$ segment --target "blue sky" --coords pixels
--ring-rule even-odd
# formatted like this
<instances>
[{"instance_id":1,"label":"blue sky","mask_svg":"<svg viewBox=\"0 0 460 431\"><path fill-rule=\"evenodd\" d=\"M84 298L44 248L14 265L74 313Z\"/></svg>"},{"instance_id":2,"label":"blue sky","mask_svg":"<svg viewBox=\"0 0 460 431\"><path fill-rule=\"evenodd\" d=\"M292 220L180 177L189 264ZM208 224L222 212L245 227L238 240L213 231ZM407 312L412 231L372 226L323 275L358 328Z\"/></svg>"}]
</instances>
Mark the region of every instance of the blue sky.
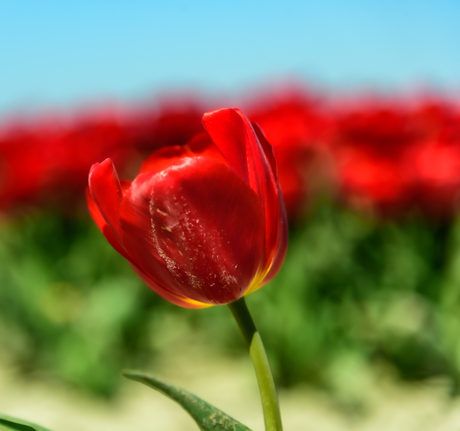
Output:
<instances>
[{"instance_id":1,"label":"blue sky","mask_svg":"<svg viewBox=\"0 0 460 431\"><path fill-rule=\"evenodd\" d=\"M412 86L429 85L458 91L460 87L460 1L456 0L344 1L335 0L270 2L235 0L231 2L203 1L97 1L12 1L0 0L0 115L23 108L36 109L45 106L70 107L106 99L134 101L162 91L195 88L211 93L225 94L242 92L261 83L286 77L295 77L325 88L357 88L404 89Z\"/></svg>"}]
</instances>

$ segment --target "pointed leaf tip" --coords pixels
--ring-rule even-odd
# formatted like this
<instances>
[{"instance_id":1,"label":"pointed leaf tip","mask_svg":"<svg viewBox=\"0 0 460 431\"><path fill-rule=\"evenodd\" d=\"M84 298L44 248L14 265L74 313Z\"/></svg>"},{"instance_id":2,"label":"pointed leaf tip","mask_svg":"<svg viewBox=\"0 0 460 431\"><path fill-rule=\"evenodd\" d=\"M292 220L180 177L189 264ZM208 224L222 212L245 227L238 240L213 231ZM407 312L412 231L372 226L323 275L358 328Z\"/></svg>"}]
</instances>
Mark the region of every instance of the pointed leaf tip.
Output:
<instances>
[{"instance_id":1,"label":"pointed leaf tip","mask_svg":"<svg viewBox=\"0 0 460 431\"><path fill-rule=\"evenodd\" d=\"M0 430L3 431L51 431L47 429L24 420L14 418L6 415L0 414Z\"/></svg>"},{"instance_id":2,"label":"pointed leaf tip","mask_svg":"<svg viewBox=\"0 0 460 431\"><path fill-rule=\"evenodd\" d=\"M127 370L122 372L122 375L129 379L142 383L156 390L179 404L184 410L188 412L195 421L201 431L251 431L249 428L239 422L200 398L185 390L162 380L144 374L140 372Z\"/></svg>"}]
</instances>

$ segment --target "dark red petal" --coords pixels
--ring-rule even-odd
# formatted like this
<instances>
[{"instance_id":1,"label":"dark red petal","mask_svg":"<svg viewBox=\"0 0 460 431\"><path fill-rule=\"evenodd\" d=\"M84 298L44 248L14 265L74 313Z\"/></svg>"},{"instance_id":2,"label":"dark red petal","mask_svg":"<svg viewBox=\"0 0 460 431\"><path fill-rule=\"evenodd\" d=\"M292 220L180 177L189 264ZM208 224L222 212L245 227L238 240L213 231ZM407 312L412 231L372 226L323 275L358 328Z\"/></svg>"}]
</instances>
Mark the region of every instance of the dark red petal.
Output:
<instances>
[{"instance_id":1,"label":"dark red petal","mask_svg":"<svg viewBox=\"0 0 460 431\"><path fill-rule=\"evenodd\" d=\"M119 179L116 171L111 160L107 159L103 162L94 164L91 168L89 175L89 189L92 199L96 205L101 215L119 242L121 242L121 230L119 218L119 213L120 205L123 195Z\"/></svg>"},{"instance_id":2,"label":"dark red petal","mask_svg":"<svg viewBox=\"0 0 460 431\"><path fill-rule=\"evenodd\" d=\"M264 150L266 156L271 166L272 172L275 178L277 185L278 192L277 192L279 201L278 238L274 260L270 268L269 272L264 279L262 285L270 281L278 272L282 265L287 251L288 239L288 230L287 215L283 197L279 183L276 161L272 145L268 142L261 128L256 123L252 123L255 132Z\"/></svg>"},{"instance_id":3,"label":"dark red petal","mask_svg":"<svg viewBox=\"0 0 460 431\"><path fill-rule=\"evenodd\" d=\"M124 246L140 268L168 294L181 298L185 297L196 301L213 304L224 304L235 300L243 295L264 264L264 237L265 231L263 210L259 198L243 180L227 167L214 159L203 157L183 159L182 164L173 166L159 173L146 173L138 176L127 191L121 206L121 222Z\"/></svg>"},{"instance_id":4,"label":"dark red petal","mask_svg":"<svg viewBox=\"0 0 460 431\"><path fill-rule=\"evenodd\" d=\"M264 151L268 161L269 162L274 176L276 181L278 182L278 177L277 166L273 147L268 141L264 133L258 124L252 121L252 126L261 145Z\"/></svg>"},{"instance_id":5,"label":"dark red petal","mask_svg":"<svg viewBox=\"0 0 460 431\"><path fill-rule=\"evenodd\" d=\"M267 268L271 266L274 260L281 252L284 256L282 247L286 240L286 215L277 177L276 165L271 147L259 130L259 132L263 139L263 145L259 140L257 135L246 116L240 111L236 109L222 109L204 115L203 120L204 126L232 169L246 181L261 199L265 215L266 243L265 264Z\"/></svg>"},{"instance_id":6,"label":"dark red petal","mask_svg":"<svg viewBox=\"0 0 460 431\"><path fill-rule=\"evenodd\" d=\"M88 208L91 216L98 227L115 250L131 262L133 261L131 259L112 231L108 225L106 221L100 212L98 207L92 198L88 188L86 192L87 202Z\"/></svg>"},{"instance_id":7,"label":"dark red petal","mask_svg":"<svg viewBox=\"0 0 460 431\"><path fill-rule=\"evenodd\" d=\"M98 207L92 198L88 187L86 190L86 193L87 205L91 216L99 229L100 229L102 233L104 231L104 227L108 225L106 221L100 212Z\"/></svg>"},{"instance_id":8,"label":"dark red petal","mask_svg":"<svg viewBox=\"0 0 460 431\"><path fill-rule=\"evenodd\" d=\"M281 267L284 261L286 255L288 243L288 230L287 215L283 199L281 192L279 192L279 199L280 216L278 222L278 234L276 244L274 247L274 255L269 271L265 277L263 281L259 287L267 283L277 274Z\"/></svg>"}]
</instances>

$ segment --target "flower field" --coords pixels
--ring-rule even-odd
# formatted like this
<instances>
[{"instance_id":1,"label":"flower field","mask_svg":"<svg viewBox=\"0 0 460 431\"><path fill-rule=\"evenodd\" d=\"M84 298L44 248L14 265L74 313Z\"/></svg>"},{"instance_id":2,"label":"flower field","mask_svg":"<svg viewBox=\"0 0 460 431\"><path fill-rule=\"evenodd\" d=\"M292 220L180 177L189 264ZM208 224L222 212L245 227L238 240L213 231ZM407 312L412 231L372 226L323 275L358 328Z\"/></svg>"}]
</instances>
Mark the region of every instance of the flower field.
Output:
<instances>
[{"instance_id":1,"label":"flower field","mask_svg":"<svg viewBox=\"0 0 460 431\"><path fill-rule=\"evenodd\" d=\"M427 382L442 382L444 398L455 400L460 384L460 101L439 94L330 96L298 86L287 90L262 92L243 99L237 105L250 121L257 125L273 148L289 226L289 242L286 259L277 276L261 289L247 296L247 301L262 334L277 384L287 393L303 385L329 396L347 415L361 415L366 406L364 376L384 375L414 391ZM144 250L134 257L132 244L129 263L109 245L90 217L86 204L90 166L110 158L116 167L123 188L135 178L141 166L154 150L176 155L202 144L199 137L211 130L202 125L202 114L228 103L194 95L156 100L148 104L92 107L81 112L49 112L0 120L0 342L0 359L17 379L34 382L52 382L105 399L117 399L122 382L118 371L125 368L163 369L164 352L181 352L181 369L199 348L209 351L209 358L227 355L238 363L246 352L226 307L218 306L196 310L176 307L153 292L135 275ZM254 249L243 250L246 236L268 235L252 222L253 191L239 193L241 211L232 220L225 209L228 237L241 252L237 265L248 265L241 278L266 277L281 247L273 237L253 263ZM237 299L236 287L229 284L228 290L195 293L185 299L220 305ZM175 303L183 306L185 286L172 291ZM170 301L171 290L157 289L158 280L148 286ZM209 202L209 214L218 213L226 201L216 211ZM99 200L104 193L90 190ZM192 241L201 242L198 232Z\"/></svg>"}]
</instances>

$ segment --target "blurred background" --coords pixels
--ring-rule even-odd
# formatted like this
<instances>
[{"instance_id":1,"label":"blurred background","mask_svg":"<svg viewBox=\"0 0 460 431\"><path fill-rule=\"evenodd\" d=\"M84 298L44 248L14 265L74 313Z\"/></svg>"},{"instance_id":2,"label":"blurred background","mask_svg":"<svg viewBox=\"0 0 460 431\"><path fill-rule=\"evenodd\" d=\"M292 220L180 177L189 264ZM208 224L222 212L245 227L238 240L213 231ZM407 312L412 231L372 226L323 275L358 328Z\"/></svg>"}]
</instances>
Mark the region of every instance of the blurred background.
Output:
<instances>
[{"instance_id":1,"label":"blurred background","mask_svg":"<svg viewBox=\"0 0 460 431\"><path fill-rule=\"evenodd\" d=\"M155 393L136 391L118 375L122 368L139 368L187 387L253 427L261 427L253 378L242 342L226 306L195 311L177 308L158 297L139 281L127 262L112 249L90 218L84 201L89 166L111 156L122 177L132 179L144 158L155 149L170 145L185 145L201 128L202 113L225 106L238 107L261 126L274 148L290 223L290 244L285 264L276 279L247 299L265 341L286 413L286 429L421 429L455 429L459 422L460 354L460 57L460 4L456 1L320 2L234 2L228 5L206 2L66 3L45 0L37 4L2 2L0 16L0 213L0 397L6 414L20 416L55 429L124 428L148 429L152 409L175 417ZM155 429L188 430L194 426L186 422L166 423ZM69 424L69 418L81 414L87 422ZM254 418L244 407L254 407Z\"/></svg>"}]
</instances>

